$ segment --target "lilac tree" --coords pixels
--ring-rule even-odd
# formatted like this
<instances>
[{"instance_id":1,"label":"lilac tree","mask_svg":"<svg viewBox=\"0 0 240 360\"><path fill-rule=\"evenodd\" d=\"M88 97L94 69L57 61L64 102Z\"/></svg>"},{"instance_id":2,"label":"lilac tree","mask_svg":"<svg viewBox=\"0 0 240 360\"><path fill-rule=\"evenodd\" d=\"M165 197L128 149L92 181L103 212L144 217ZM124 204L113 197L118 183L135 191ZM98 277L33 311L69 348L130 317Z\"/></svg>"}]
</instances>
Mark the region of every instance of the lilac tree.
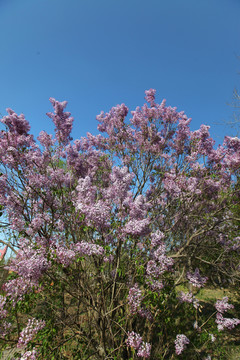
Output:
<instances>
[{"instance_id":1,"label":"lilac tree","mask_svg":"<svg viewBox=\"0 0 240 360\"><path fill-rule=\"evenodd\" d=\"M55 123L55 137L42 131L36 142L30 133L30 125L23 115L19 116L11 110L1 121L5 126L0 135L1 176L0 181L0 202L3 206L9 239L8 246L16 254L7 265L10 274L2 289L0 300L0 341L2 347L12 345L23 349L22 359L135 359L140 358L163 359L178 358L182 352L193 359L206 354L209 347L214 352L214 344L210 340L215 333L219 337L222 330L233 328L239 324L239 319L223 318L218 302L214 315L205 314L196 296L196 292L207 283L216 282L215 273L220 281L239 280L238 240L232 230L234 221L238 221L231 199L240 163L240 139L226 137L223 144L215 149L208 126L202 125L198 131L190 131L190 121L183 112L177 112L176 108L167 107L164 100L160 105L155 102L155 90L149 89L146 93L147 104L128 115L128 108L123 104L112 108L109 113L102 113L97 117L100 134L96 136L88 133L86 137L72 142L71 135L73 120L70 113L64 111L67 103L50 99L55 112L47 114ZM189 292L178 292L178 284L189 284Z\"/></svg>"}]
</instances>

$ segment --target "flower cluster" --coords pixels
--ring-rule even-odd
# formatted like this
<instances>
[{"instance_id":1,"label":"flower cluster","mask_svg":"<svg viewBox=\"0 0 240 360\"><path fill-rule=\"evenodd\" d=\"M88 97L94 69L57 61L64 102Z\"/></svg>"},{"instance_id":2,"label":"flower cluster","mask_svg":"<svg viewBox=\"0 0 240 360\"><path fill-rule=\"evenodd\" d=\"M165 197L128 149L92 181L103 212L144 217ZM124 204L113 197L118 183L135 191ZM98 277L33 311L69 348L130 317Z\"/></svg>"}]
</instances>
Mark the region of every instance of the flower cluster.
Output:
<instances>
[{"instance_id":1,"label":"flower cluster","mask_svg":"<svg viewBox=\"0 0 240 360\"><path fill-rule=\"evenodd\" d=\"M236 326L240 324L240 320L236 318L224 318L222 314L230 309L233 309L234 307L233 305L228 303L228 297L223 297L223 299L222 300L218 300L215 304L215 307L217 310L218 311L216 315L216 321L219 332L220 331L224 330L225 328L231 330Z\"/></svg>"},{"instance_id":2,"label":"flower cluster","mask_svg":"<svg viewBox=\"0 0 240 360\"><path fill-rule=\"evenodd\" d=\"M55 129L56 133L56 137L59 142L65 145L69 142L70 138L70 134L72 129L73 118L72 118L70 113L68 112L64 112L64 110L67 104L67 101L59 102L54 99L55 98L51 98L49 99L53 106L55 111L55 114L50 112L46 114L53 120L53 121L56 127Z\"/></svg>"},{"instance_id":3,"label":"flower cluster","mask_svg":"<svg viewBox=\"0 0 240 360\"><path fill-rule=\"evenodd\" d=\"M155 247L163 244L164 233L159 230L158 230L155 232L151 233L151 243L152 247Z\"/></svg>"},{"instance_id":4,"label":"flower cluster","mask_svg":"<svg viewBox=\"0 0 240 360\"><path fill-rule=\"evenodd\" d=\"M187 273L187 277L190 283L194 286L198 288L200 288L204 286L208 278L207 277L203 277L201 276L198 268L196 268L194 273L190 273L190 272Z\"/></svg>"},{"instance_id":5,"label":"flower cluster","mask_svg":"<svg viewBox=\"0 0 240 360\"><path fill-rule=\"evenodd\" d=\"M175 350L177 355L180 355L186 348L186 344L187 346L190 342L190 341L184 334L181 334L177 335L175 342Z\"/></svg>"},{"instance_id":6,"label":"flower cluster","mask_svg":"<svg viewBox=\"0 0 240 360\"><path fill-rule=\"evenodd\" d=\"M215 308L216 308L218 312L222 314L230 309L233 309L234 307L233 305L228 303L228 297L223 297L223 299L221 300L217 300L217 302L215 304Z\"/></svg>"},{"instance_id":7,"label":"flower cluster","mask_svg":"<svg viewBox=\"0 0 240 360\"><path fill-rule=\"evenodd\" d=\"M18 277L18 278L10 280L4 283L3 287L6 297L10 297L8 298L14 303L12 304L16 304L17 301L22 300L24 295L35 286L39 285L33 281L29 279L25 279L21 277Z\"/></svg>"},{"instance_id":8,"label":"flower cluster","mask_svg":"<svg viewBox=\"0 0 240 360\"><path fill-rule=\"evenodd\" d=\"M74 250L80 255L84 255L93 256L91 255L103 256L105 251L103 247L99 245L92 243L88 243L83 241L76 244L75 243Z\"/></svg>"},{"instance_id":9,"label":"flower cluster","mask_svg":"<svg viewBox=\"0 0 240 360\"><path fill-rule=\"evenodd\" d=\"M10 330L12 326L12 324L6 321L1 321L0 328L0 337L4 338L10 331Z\"/></svg>"},{"instance_id":10,"label":"flower cluster","mask_svg":"<svg viewBox=\"0 0 240 360\"><path fill-rule=\"evenodd\" d=\"M217 313L216 316L216 320L217 326L219 331L221 331L225 329L232 330L236 326L240 324L240 320L236 318L224 318L222 314L221 313Z\"/></svg>"},{"instance_id":11,"label":"flower cluster","mask_svg":"<svg viewBox=\"0 0 240 360\"><path fill-rule=\"evenodd\" d=\"M141 303L143 297L142 292L139 288L138 284L136 284L131 288L129 290L128 301L130 309L131 314L136 314L138 311L140 307Z\"/></svg>"},{"instance_id":12,"label":"flower cluster","mask_svg":"<svg viewBox=\"0 0 240 360\"><path fill-rule=\"evenodd\" d=\"M150 357L151 349L151 344L143 342L142 337L138 334L132 331L131 334L129 331L128 333L128 337L126 341L127 345L128 346L134 348L137 352L137 356L139 357L143 357L147 358Z\"/></svg>"},{"instance_id":13,"label":"flower cluster","mask_svg":"<svg viewBox=\"0 0 240 360\"><path fill-rule=\"evenodd\" d=\"M5 318L7 315L7 311L4 307L6 302L6 298L1 295L0 296L0 318Z\"/></svg>"},{"instance_id":14,"label":"flower cluster","mask_svg":"<svg viewBox=\"0 0 240 360\"><path fill-rule=\"evenodd\" d=\"M199 302L198 300L191 292L185 293L182 291L181 291L178 296L178 298L183 304L183 302L192 303L195 308L197 309L199 306Z\"/></svg>"},{"instance_id":15,"label":"flower cluster","mask_svg":"<svg viewBox=\"0 0 240 360\"><path fill-rule=\"evenodd\" d=\"M36 349L34 348L30 351L25 352L21 357L20 360L37 360L38 356L38 353Z\"/></svg>"},{"instance_id":16,"label":"flower cluster","mask_svg":"<svg viewBox=\"0 0 240 360\"><path fill-rule=\"evenodd\" d=\"M26 327L21 331L18 341L17 347L22 348L20 347L25 347L34 337L39 331L45 327L45 321L41 320L38 320L34 318L33 319L29 319Z\"/></svg>"}]
</instances>

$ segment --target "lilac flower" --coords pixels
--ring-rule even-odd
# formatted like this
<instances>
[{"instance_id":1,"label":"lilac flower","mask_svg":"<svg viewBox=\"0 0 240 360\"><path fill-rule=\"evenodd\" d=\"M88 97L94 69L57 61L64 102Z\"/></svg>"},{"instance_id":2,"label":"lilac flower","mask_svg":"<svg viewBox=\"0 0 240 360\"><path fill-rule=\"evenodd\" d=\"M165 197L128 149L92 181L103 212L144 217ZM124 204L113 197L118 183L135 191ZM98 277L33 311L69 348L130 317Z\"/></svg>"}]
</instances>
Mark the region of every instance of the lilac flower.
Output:
<instances>
[{"instance_id":1,"label":"lilac flower","mask_svg":"<svg viewBox=\"0 0 240 360\"><path fill-rule=\"evenodd\" d=\"M129 331L128 333L128 337L126 341L127 345L128 346L134 348L136 351L137 349L137 356L140 357L144 357L148 358L150 356L151 348L151 344L143 342L141 337L140 334L138 334L132 331L131 334Z\"/></svg>"},{"instance_id":2,"label":"lilac flower","mask_svg":"<svg viewBox=\"0 0 240 360\"><path fill-rule=\"evenodd\" d=\"M153 317L149 309L144 308L140 308L137 313L142 317L147 319L151 322L153 321Z\"/></svg>"},{"instance_id":3,"label":"lilac flower","mask_svg":"<svg viewBox=\"0 0 240 360\"><path fill-rule=\"evenodd\" d=\"M158 278L160 276L161 272L161 271L156 261L152 260L149 260L151 261L148 261L146 271L147 275L151 278L153 277L154 278Z\"/></svg>"},{"instance_id":4,"label":"lilac flower","mask_svg":"<svg viewBox=\"0 0 240 360\"><path fill-rule=\"evenodd\" d=\"M99 245L92 243L88 243L83 241L78 243L74 246L75 251L79 253L79 255L86 255L90 256L94 255L101 256L103 255L105 251L103 247Z\"/></svg>"},{"instance_id":5,"label":"lilac flower","mask_svg":"<svg viewBox=\"0 0 240 360\"><path fill-rule=\"evenodd\" d=\"M150 280L152 278L157 278L157 279L166 271L167 271L171 270L173 263L174 263L172 258L167 256L166 253L166 248L165 244L161 241L158 239L162 236L161 235L160 233L156 233L154 237L154 241L155 239L157 244L158 242L158 247L153 253L153 259L155 260L149 260L147 264L146 272Z\"/></svg>"},{"instance_id":6,"label":"lilac flower","mask_svg":"<svg viewBox=\"0 0 240 360\"><path fill-rule=\"evenodd\" d=\"M161 274L162 273L165 271L166 271L170 270L174 262L172 258L167 256L166 253L166 245L163 243L162 242L154 252L153 255L154 258L158 263Z\"/></svg>"},{"instance_id":7,"label":"lilac flower","mask_svg":"<svg viewBox=\"0 0 240 360\"><path fill-rule=\"evenodd\" d=\"M110 175L111 184L109 188L107 189L106 193L107 197L113 200L116 200L117 202L122 201L127 197L134 175L134 174L129 173L127 166L122 168L114 166L116 167L113 167L112 172Z\"/></svg>"},{"instance_id":8,"label":"lilac flower","mask_svg":"<svg viewBox=\"0 0 240 360\"><path fill-rule=\"evenodd\" d=\"M70 139L70 135L72 128L73 118L72 118L70 113L68 112L64 112L64 110L67 104L67 101L59 102L54 99L55 98L51 98L49 99L53 106L55 111L55 114L51 113L52 112L47 113L47 117L48 115L53 121L56 127L55 129L56 135L57 140L64 145L68 144Z\"/></svg>"},{"instance_id":9,"label":"lilac flower","mask_svg":"<svg viewBox=\"0 0 240 360\"><path fill-rule=\"evenodd\" d=\"M150 357L151 349L151 344L149 343L142 342L137 352L137 356L139 357L143 357L147 358Z\"/></svg>"},{"instance_id":10,"label":"lilac flower","mask_svg":"<svg viewBox=\"0 0 240 360\"><path fill-rule=\"evenodd\" d=\"M179 298L180 302L183 302L192 303L195 308L197 309L199 306L199 302L198 300L191 292L185 293L181 291L178 296L178 300Z\"/></svg>"},{"instance_id":11,"label":"lilac flower","mask_svg":"<svg viewBox=\"0 0 240 360\"><path fill-rule=\"evenodd\" d=\"M151 278L148 278L147 282L149 283L149 287L150 287L152 291L156 291L157 293L161 293L160 292L164 287L164 286L163 282L158 280L154 280L150 277Z\"/></svg>"},{"instance_id":12,"label":"lilac flower","mask_svg":"<svg viewBox=\"0 0 240 360\"><path fill-rule=\"evenodd\" d=\"M164 237L163 231L162 233L160 230L155 231L157 232L151 234L151 243L152 247L154 247L162 244L162 240Z\"/></svg>"},{"instance_id":13,"label":"lilac flower","mask_svg":"<svg viewBox=\"0 0 240 360\"><path fill-rule=\"evenodd\" d=\"M232 304L228 304L228 297L223 297L223 299L222 300L218 300L215 304L215 307L219 313L223 314L225 312L230 309L233 309L234 307Z\"/></svg>"},{"instance_id":14,"label":"lilac flower","mask_svg":"<svg viewBox=\"0 0 240 360\"><path fill-rule=\"evenodd\" d=\"M24 353L20 359L21 360L37 360L38 353L35 349L34 347L31 351L28 351Z\"/></svg>"},{"instance_id":15,"label":"lilac flower","mask_svg":"<svg viewBox=\"0 0 240 360\"><path fill-rule=\"evenodd\" d=\"M28 131L29 133L30 127L29 123L25 118L23 114L22 114L18 116L14 111L9 108L8 107L7 111L9 115L8 116L4 116L1 120L1 122L8 126L10 132L13 133L20 135L27 135Z\"/></svg>"},{"instance_id":16,"label":"lilac flower","mask_svg":"<svg viewBox=\"0 0 240 360\"><path fill-rule=\"evenodd\" d=\"M17 347L25 347L34 337L37 333L38 332L45 327L45 321L41 320L38 320L34 318L33 319L29 319L26 327L21 331L18 342Z\"/></svg>"},{"instance_id":17,"label":"lilac flower","mask_svg":"<svg viewBox=\"0 0 240 360\"><path fill-rule=\"evenodd\" d=\"M12 324L6 321L2 321L1 319L0 326L0 337L4 338L9 332L12 326Z\"/></svg>"},{"instance_id":18,"label":"lilac flower","mask_svg":"<svg viewBox=\"0 0 240 360\"><path fill-rule=\"evenodd\" d=\"M0 319L2 319L6 317L7 315L7 311L8 310L4 309L4 306L6 302L6 298L1 295L0 296Z\"/></svg>"},{"instance_id":19,"label":"lilac flower","mask_svg":"<svg viewBox=\"0 0 240 360\"><path fill-rule=\"evenodd\" d=\"M148 219L139 220L133 219L128 222L125 226L124 228L124 232L127 234L130 234L138 236L142 236L147 235L150 231L149 227L150 221L150 219L146 218Z\"/></svg>"},{"instance_id":20,"label":"lilac flower","mask_svg":"<svg viewBox=\"0 0 240 360\"><path fill-rule=\"evenodd\" d=\"M26 293L34 286L38 287L36 286L38 285L35 281L28 279L26 279L22 277L18 277L18 278L10 280L9 280L3 285L3 289L7 297L9 297L11 301L12 300L15 305L16 301L21 300Z\"/></svg>"},{"instance_id":21,"label":"lilac flower","mask_svg":"<svg viewBox=\"0 0 240 360\"><path fill-rule=\"evenodd\" d=\"M190 273L190 272L187 273L187 277L190 283L194 286L199 288L204 286L208 278L206 277L201 277L200 273L198 268L196 268L194 273Z\"/></svg>"},{"instance_id":22,"label":"lilac flower","mask_svg":"<svg viewBox=\"0 0 240 360\"><path fill-rule=\"evenodd\" d=\"M129 203L130 210L129 214L131 219L135 219L140 220L145 218L147 214L147 211L149 207L149 205L146 201L143 195L138 195L134 201L130 204Z\"/></svg>"},{"instance_id":23,"label":"lilac flower","mask_svg":"<svg viewBox=\"0 0 240 360\"><path fill-rule=\"evenodd\" d=\"M130 311L132 314L136 314L140 306L143 296L142 297L142 292L139 288L138 284L135 284L131 289L130 287L128 298L128 302L130 307Z\"/></svg>"},{"instance_id":24,"label":"lilac flower","mask_svg":"<svg viewBox=\"0 0 240 360\"><path fill-rule=\"evenodd\" d=\"M190 343L190 340L183 334L179 334L181 335L177 335L175 342L175 350L177 355L179 355L186 349L186 345Z\"/></svg>"},{"instance_id":25,"label":"lilac flower","mask_svg":"<svg viewBox=\"0 0 240 360\"><path fill-rule=\"evenodd\" d=\"M83 179L79 179L77 188L78 196L76 206L81 212L85 214L87 223L91 226L92 222L95 226L100 226L108 227L110 222L111 202L106 200L105 202L103 199L97 201L97 188L94 184L93 186L91 177L87 176Z\"/></svg>"},{"instance_id":26,"label":"lilac flower","mask_svg":"<svg viewBox=\"0 0 240 360\"><path fill-rule=\"evenodd\" d=\"M135 350L139 349L139 348L142 343L142 337L138 334L133 331L131 332L132 333L128 332L128 337L126 341L127 345L128 346L134 348Z\"/></svg>"},{"instance_id":27,"label":"lilac flower","mask_svg":"<svg viewBox=\"0 0 240 360\"><path fill-rule=\"evenodd\" d=\"M64 267L68 267L74 259L76 255L76 253L72 250L65 247L67 246L56 245L56 247L57 248L53 249L53 254L56 254L57 258L57 261L63 265Z\"/></svg>"},{"instance_id":28,"label":"lilac flower","mask_svg":"<svg viewBox=\"0 0 240 360\"><path fill-rule=\"evenodd\" d=\"M36 283L45 271L49 268L50 264L46 257L46 252L43 246L39 249L35 249L28 239L22 238L19 241L20 248L16 258L11 260L10 264L8 267L8 269L15 272L24 279L28 279Z\"/></svg>"},{"instance_id":29,"label":"lilac flower","mask_svg":"<svg viewBox=\"0 0 240 360\"><path fill-rule=\"evenodd\" d=\"M38 139L41 145L45 146L45 148L49 148L54 145L54 142L52 138L52 135L50 135L44 131L41 131L39 134Z\"/></svg>"},{"instance_id":30,"label":"lilac flower","mask_svg":"<svg viewBox=\"0 0 240 360\"><path fill-rule=\"evenodd\" d=\"M216 317L216 321L219 332L220 331L224 330L226 327L226 329L231 330L236 326L240 324L240 320L236 318L224 318L222 314L221 313L217 313Z\"/></svg>"},{"instance_id":31,"label":"lilac flower","mask_svg":"<svg viewBox=\"0 0 240 360\"><path fill-rule=\"evenodd\" d=\"M156 90L154 89L148 89L150 90L146 90L145 93L146 94L145 98L147 102L151 104L151 106L154 106L155 104L155 96Z\"/></svg>"}]
</instances>

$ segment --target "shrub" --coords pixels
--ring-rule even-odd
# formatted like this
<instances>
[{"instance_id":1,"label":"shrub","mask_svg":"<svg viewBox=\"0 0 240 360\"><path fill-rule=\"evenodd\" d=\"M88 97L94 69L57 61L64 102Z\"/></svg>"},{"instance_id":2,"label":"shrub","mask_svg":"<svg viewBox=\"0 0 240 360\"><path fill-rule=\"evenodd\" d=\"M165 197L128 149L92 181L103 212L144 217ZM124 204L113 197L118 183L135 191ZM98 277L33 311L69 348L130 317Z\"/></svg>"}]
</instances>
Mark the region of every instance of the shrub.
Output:
<instances>
[{"instance_id":1,"label":"shrub","mask_svg":"<svg viewBox=\"0 0 240 360\"><path fill-rule=\"evenodd\" d=\"M132 117L127 119L128 109L124 104L112 108L109 113L98 115L98 130L106 135L91 135L72 142L71 135L73 119L70 113L64 111L67 103L50 99L55 112L47 114L55 123L55 138L42 130L37 143L29 133L30 125L23 115L18 115L12 110L1 120L5 127L0 136L1 171L0 184L0 200L9 224L11 239L8 246L17 254L6 268L12 272L3 287L0 304L1 325L0 330L2 347L11 344L24 349L23 359L125 359L148 358L155 359L186 358L197 359L215 351L215 338L220 339L222 330L233 328L239 324L239 319L225 317L224 311L232 308L227 299L210 314L204 309L195 296L199 288L216 280L211 274L218 274L227 284L230 278L238 279L239 273L235 231L233 231L235 216L231 200L240 163L240 139L226 137L222 146L214 150L214 142L209 133L209 127L204 125L197 131L190 131L190 121L183 112L177 112L175 108L167 107L164 100L160 105L155 102L155 91L151 89L146 92L147 104L131 113ZM189 291L180 293L176 290L179 284L189 284Z\"/></svg>"}]
</instances>

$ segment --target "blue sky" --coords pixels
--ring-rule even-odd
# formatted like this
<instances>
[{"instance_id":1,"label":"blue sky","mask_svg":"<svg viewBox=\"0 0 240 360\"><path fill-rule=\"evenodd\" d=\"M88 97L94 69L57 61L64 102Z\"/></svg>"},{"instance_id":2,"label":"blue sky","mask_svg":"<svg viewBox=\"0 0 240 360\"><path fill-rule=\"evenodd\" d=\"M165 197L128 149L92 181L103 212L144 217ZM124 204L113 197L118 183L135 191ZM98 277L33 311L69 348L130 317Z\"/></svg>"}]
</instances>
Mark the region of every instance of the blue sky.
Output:
<instances>
[{"instance_id":1,"label":"blue sky","mask_svg":"<svg viewBox=\"0 0 240 360\"><path fill-rule=\"evenodd\" d=\"M233 110L226 103L231 102L233 89L239 85L240 57L240 0L65 0L0 0L0 114L5 115L5 108L10 107L18 113L23 112L30 122L35 136L42 130L53 131L50 119L45 114L52 109L48 97L53 97L60 101L68 100L67 110L71 112L75 119L73 137L78 138L85 135L87 131L97 134L95 117L101 110L106 111L117 104L124 103L132 110L144 103L144 90L151 88L157 89L157 98L160 102L165 97L169 105L185 111L192 120L191 130L197 129L202 123L211 125L213 137L218 144L226 133L230 134L232 129L214 124L231 120Z\"/></svg>"}]
</instances>

